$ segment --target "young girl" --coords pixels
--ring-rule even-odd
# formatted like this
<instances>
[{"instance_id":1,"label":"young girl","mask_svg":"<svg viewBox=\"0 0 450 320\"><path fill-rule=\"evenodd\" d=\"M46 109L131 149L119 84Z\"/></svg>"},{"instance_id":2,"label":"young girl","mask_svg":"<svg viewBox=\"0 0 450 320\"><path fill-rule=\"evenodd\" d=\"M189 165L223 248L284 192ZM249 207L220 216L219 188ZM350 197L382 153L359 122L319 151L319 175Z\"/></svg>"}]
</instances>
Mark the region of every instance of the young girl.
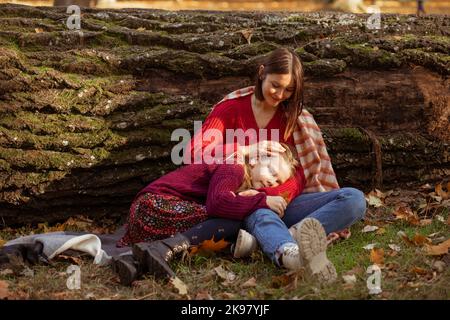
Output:
<instances>
[{"instance_id":1,"label":"young girl","mask_svg":"<svg viewBox=\"0 0 450 320\"><path fill-rule=\"evenodd\" d=\"M165 238L184 231L205 220L209 217L219 217L236 220L244 220L246 216L258 209L264 208L272 210L280 214L286 209L288 200L293 198L299 194L300 190L292 189L290 193L283 196L270 196L263 192L249 194L248 190L269 187L275 187L282 184L295 175L297 163L288 146L284 145L281 153L260 153L258 157L250 158L238 153L234 163L218 164L191 164L180 168L156 180L139 192L136 198L142 197L141 201L134 201L135 207L131 208L127 223L125 236L119 241L119 246L137 245L133 246L133 255L143 273L145 268L152 273L159 274L165 273L171 275L170 267L159 265L164 263L161 255L148 249L148 242ZM127 284L137 276L137 269L132 271L130 261L115 260L115 266L121 278L121 282Z\"/></svg>"}]
</instances>

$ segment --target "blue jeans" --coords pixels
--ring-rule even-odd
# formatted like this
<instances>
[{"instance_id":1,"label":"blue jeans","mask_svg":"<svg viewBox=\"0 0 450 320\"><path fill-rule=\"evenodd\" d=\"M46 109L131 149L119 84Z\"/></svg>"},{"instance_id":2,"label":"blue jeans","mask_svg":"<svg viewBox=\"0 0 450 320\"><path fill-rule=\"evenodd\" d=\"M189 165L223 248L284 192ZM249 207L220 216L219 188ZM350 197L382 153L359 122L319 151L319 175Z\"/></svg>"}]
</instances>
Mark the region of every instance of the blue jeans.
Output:
<instances>
[{"instance_id":1,"label":"blue jeans","mask_svg":"<svg viewBox=\"0 0 450 320\"><path fill-rule=\"evenodd\" d=\"M309 193L302 194L292 200L290 204L286 208L284 217L280 218L275 212L269 209L258 209L246 218L244 222L246 228L248 232L255 236L263 252L273 261L278 264L277 254L277 250L287 243L296 243L287 229L307 217L316 219L321 223L325 230L326 234L344 229L348 227L358 220L363 219L366 209L366 202L363 194L360 190L353 188L342 188L340 189L327 192Z\"/></svg>"}]
</instances>

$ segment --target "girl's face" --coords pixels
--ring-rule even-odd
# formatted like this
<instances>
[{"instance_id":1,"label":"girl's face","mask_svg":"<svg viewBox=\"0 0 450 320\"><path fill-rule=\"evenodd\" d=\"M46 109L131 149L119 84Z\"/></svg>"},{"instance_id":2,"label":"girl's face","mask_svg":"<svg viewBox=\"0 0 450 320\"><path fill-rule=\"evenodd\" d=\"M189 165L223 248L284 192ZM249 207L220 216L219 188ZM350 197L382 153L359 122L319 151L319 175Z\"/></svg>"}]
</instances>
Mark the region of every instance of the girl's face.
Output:
<instances>
[{"instance_id":1,"label":"girl's face","mask_svg":"<svg viewBox=\"0 0 450 320\"><path fill-rule=\"evenodd\" d=\"M265 101L268 105L275 107L281 102L289 98L293 93L295 89L294 84L293 78L291 74L266 74L262 84L262 90Z\"/></svg>"},{"instance_id":2,"label":"girl's face","mask_svg":"<svg viewBox=\"0 0 450 320\"><path fill-rule=\"evenodd\" d=\"M266 156L262 156L257 159L255 163L251 163L251 175L252 185L254 189L257 189L267 187L274 187L279 185L283 183L290 178L291 172L290 166L288 162L282 156L277 154L278 155Z\"/></svg>"}]
</instances>

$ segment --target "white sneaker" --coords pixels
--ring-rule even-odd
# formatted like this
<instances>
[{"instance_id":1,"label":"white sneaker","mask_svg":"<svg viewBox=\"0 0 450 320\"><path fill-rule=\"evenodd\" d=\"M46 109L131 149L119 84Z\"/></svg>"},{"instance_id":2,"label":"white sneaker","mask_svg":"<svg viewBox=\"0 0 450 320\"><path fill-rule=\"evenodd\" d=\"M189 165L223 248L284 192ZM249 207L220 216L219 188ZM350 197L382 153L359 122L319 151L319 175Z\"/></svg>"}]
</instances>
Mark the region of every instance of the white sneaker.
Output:
<instances>
[{"instance_id":1,"label":"white sneaker","mask_svg":"<svg viewBox=\"0 0 450 320\"><path fill-rule=\"evenodd\" d=\"M293 229L294 233L293 238L297 241L299 248L300 261L303 262L307 275L315 278L320 282L330 283L336 280L337 276L336 270L332 262L328 260L326 253L327 245L327 240L324 228L318 220L313 218L306 218L296 225Z\"/></svg>"},{"instance_id":2,"label":"white sneaker","mask_svg":"<svg viewBox=\"0 0 450 320\"><path fill-rule=\"evenodd\" d=\"M246 231L242 229L240 229L238 235L236 243L232 249L234 259L235 258L249 257L258 247L258 243L255 237Z\"/></svg>"},{"instance_id":3,"label":"white sneaker","mask_svg":"<svg viewBox=\"0 0 450 320\"><path fill-rule=\"evenodd\" d=\"M301 269L303 265L301 259L299 252L299 248L298 245L289 245L285 247L284 246L283 252L281 256L281 260L282 266L290 270L297 271Z\"/></svg>"}]
</instances>

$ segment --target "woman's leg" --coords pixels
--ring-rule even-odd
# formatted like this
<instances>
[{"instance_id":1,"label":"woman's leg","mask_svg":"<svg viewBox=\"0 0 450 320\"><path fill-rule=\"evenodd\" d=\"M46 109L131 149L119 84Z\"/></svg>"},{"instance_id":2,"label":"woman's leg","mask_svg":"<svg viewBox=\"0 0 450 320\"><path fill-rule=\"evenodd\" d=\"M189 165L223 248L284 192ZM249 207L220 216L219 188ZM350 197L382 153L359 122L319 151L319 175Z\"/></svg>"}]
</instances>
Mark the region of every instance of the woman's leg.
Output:
<instances>
[{"instance_id":1,"label":"woman's leg","mask_svg":"<svg viewBox=\"0 0 450 320\"><path fill-rule=\"evenodd\" d=\"M344 188L327 192L309 193L303 194L295 198L288 206L282 219L287 226L290 227L307 217L314 218L321 222L327 234L343 229L348 227L358 220L363 219L366 209L366 202L363 194L360 190L353 188Z\"/></svg>"}]
</instances>

